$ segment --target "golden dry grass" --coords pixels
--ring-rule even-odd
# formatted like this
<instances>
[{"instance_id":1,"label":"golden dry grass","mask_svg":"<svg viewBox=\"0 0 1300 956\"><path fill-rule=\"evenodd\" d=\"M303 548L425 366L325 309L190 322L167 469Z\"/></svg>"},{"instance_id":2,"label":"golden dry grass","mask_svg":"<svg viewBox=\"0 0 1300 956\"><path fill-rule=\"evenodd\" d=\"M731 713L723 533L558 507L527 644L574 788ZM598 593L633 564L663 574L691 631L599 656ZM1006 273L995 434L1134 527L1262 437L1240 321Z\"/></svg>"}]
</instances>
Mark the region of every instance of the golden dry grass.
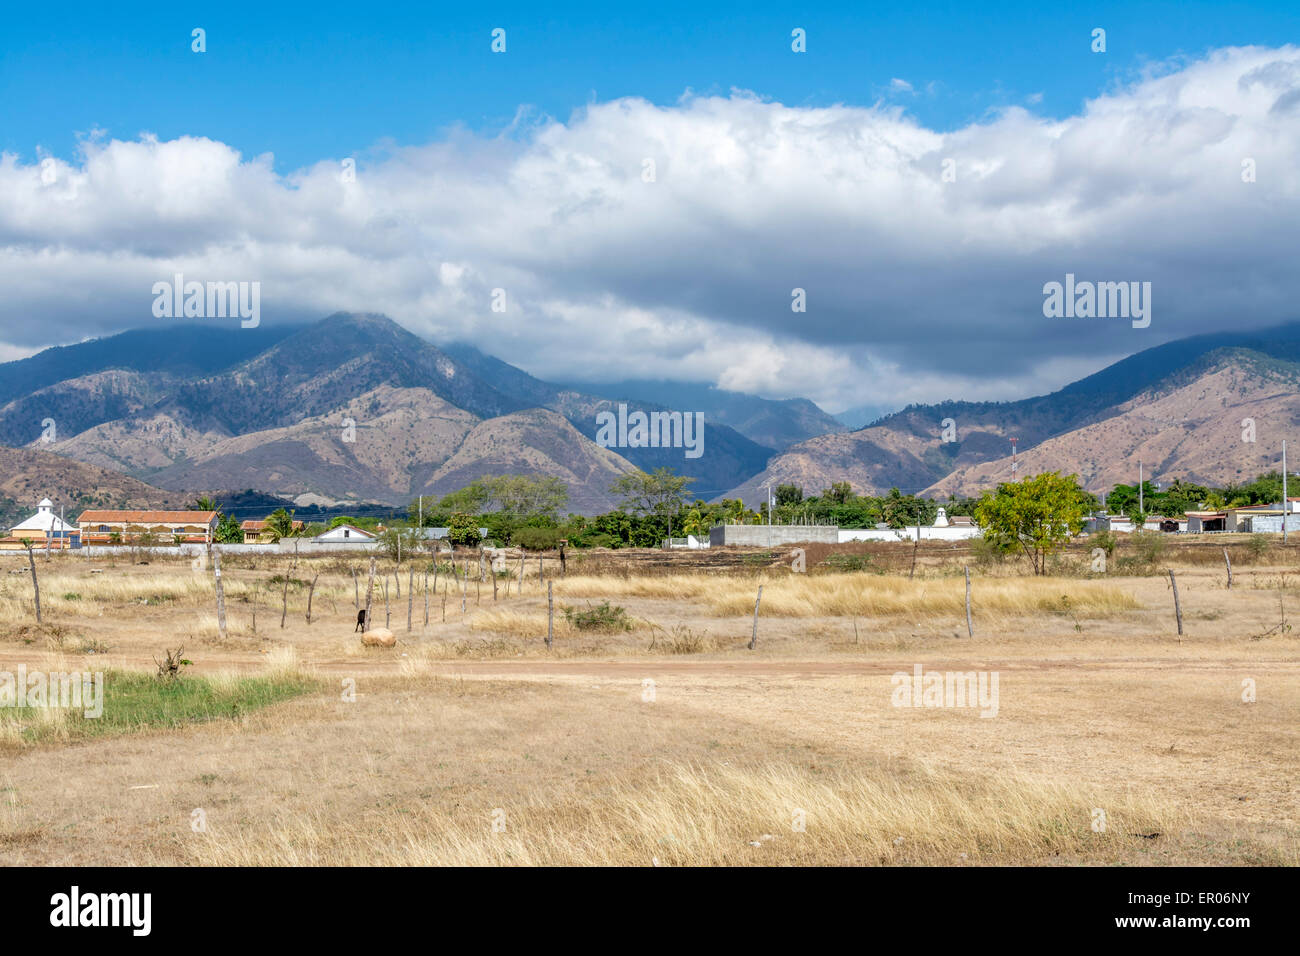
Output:
<instances>
[{"instance_id":1,"label":"golden dry grass","mask_svg":"<svg viewBox=\"0 0 1300 956\"><path fill-rule=\"evenodd\" d=\"M554 865L741 865L759 863L814 865L1007 863L1039 861L1058 854L1102 860L1147 838L1141 834L1168 832L1187 825L1186 814L1130 797L1120 802L1078 789L1024 777L970 782L934 770L820 774L786 763L739 767L724 764L692 765L669 763L638 783L616 782L595 794L557 804L548 793L523 794L506 806L470 814L443 807L391 813L353 823L332 821L321 815L280 815L272 826L236 834L216 831L192 847L197 862L213 865L419 865L449 866ZM1106 831L1093 833L1085 808L1100 804L1109 807Z\"/></svg>"},{"instance_id":2,"label":"golden dry grass","mask_svg":"<svg viewBox=\"0 0 1300 956\"><path fill-rule=\"evenodd\" d=\"M427 627L419 594L406 631L407 576L390 598L396 649L361 648L348 567L322 564L309 625L304 587L290 588L286 628L279 628L281 591L268 580L288 569L287 559L225 571L229 635L218 639L210 575L194 575L187 562L113 566L58 556L38 563L47 625L33 627L29 580L0 575L0 669L59 650L65 667L152 669L152 658L182 643L199 671L227 689L246 673L310 673L329 690L200 726L30 747L0 767L0 863L652 864L841 863L1284 863L1300 862L1300 820L1290 782L1300 774L1300 631L1275 626L1300 614L1300 578L1286 563L1241 572L1230 593L1214 565L1178 567L1186 634L1176 637L1167 578L974 577L975 639L965 636L963 579L933 568L914 579L873 574L579 574L555 580L555 647L547 651L545 589L531 577L522 596L469 592L464 616L455 593L432 596ZM1001 670L1002 702L995 720L953 710L908 711L891 708L889 674L918 662L929 668ZM638 624L630 634L577 633L560 609L603 600L623 605ZM764 584L758 648L747 651L757 584ZM188 815L198 806L208 810L209 831L192 833ZM1258 681L1258 703L1240 701L1242 678ZM1107 809L1108 831L1090 831L1091 809ZM795 808L807 812L806 833L790 828ZM356 703L339 699L344 680L356 682ZM640 697L646 679L658 682L655 704ZM505 811L505 832L490 830L495 808ZM318 566L305 561L293 574L309 580Z\"/></svg>"}]
</instances>

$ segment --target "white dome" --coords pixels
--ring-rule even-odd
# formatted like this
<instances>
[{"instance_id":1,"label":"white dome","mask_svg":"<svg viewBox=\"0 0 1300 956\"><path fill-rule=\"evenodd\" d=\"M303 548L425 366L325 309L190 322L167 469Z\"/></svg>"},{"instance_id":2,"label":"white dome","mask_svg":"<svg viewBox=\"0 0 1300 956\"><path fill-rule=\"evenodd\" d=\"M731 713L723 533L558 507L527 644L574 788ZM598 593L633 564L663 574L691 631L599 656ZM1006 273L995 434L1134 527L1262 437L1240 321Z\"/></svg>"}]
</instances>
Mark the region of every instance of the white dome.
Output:
<instances>
[{"instance_id":1,"label":"white dome","mask_svg":"<svg viewBox=\"0 0 1300 956\"><path fill-rule=\"evenodd\" d=\"M53 504L51 500L47 497L39 501L38 508L41 509L51 509Z\"/></svg>"}]
</instances>

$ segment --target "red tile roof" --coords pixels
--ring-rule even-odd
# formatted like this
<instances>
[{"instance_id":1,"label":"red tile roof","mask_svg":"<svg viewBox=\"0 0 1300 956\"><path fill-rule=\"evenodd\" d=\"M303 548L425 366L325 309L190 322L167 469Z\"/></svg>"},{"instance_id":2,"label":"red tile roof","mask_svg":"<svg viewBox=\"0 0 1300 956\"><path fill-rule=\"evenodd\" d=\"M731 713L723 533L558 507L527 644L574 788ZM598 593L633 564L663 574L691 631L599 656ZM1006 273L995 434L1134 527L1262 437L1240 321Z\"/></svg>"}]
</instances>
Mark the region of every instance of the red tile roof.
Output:
<instances>
[{"instance_id":1,"label":"red tile roof","mask_svg":"<svg viewBox=\"0 0 1300 956\"><path fill-rule=\"evenodd\" d=\"M100 522L210 524L218 513L214 511L128 511L106 510L86 510L77 518L78 524Z\"/></svg>"}]
</instances>

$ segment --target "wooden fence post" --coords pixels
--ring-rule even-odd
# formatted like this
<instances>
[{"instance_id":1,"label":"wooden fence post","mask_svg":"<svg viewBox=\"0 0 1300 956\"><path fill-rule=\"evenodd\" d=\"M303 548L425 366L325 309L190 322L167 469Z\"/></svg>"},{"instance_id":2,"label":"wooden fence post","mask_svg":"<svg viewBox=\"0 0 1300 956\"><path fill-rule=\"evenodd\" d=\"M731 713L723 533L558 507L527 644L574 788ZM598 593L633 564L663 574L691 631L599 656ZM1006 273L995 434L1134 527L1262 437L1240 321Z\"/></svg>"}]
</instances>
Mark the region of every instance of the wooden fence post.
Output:
<instances>
[{"instance_id":1,"label":"wooden fence post","mask_svg":"<svg viewBox=\"0 0 1300 956\"><path fill-rule=\"evenodd\" d=\"M965 566L965 603L966 619L968 630L968 637L973 638L973 628L971 612L971 585L970 580L969 567Z\"/></svg>"},{"instance_id":2,"label":"wooden fence post","mask_svg":"<svg viewBox=\"0 0 1300 956\"><path fill-rule=\"evenodd\" d=\"M547 637L546 641L547 649L551 650L553 639L553 597L552 582L547 582L548 629Z\"/></svg>"},{"instance_id":3,"label":"wooden fence post","mask_svg":"<svg viewBox=\"0 0 1300 956\"><path fill-rule=\"evenodd\" d=\"M287 616L287 593L297 561L296 557L291 563L290 567L286 573L283 590L282 603L282 616L280 625L282 629L285 627Z\"/></svg>"},{"instance_id":4,"label":"wooden fence post","mask_svg":"<svg viewBox=\"0 0 1300 956\"><path fill-rule=\"evenodd\" d=\"M1172 569L1168 569L1168 573L1170 578L1173 594L1176 614L1178 634L1181 638L1183 634L1183 622L1180 605L1178 590L1174 573Z\"/></svg>"},{"instance_id":5,"label":"wooden fence post","mask_svg":"<svg viewBox=\"0 0 1300 956\"><path fill-rule=\"evenodd\" d=\"M224 641L226 637L226 624L224 596L221 568L221 554L220 549L215 549L213 555L214 580L219 632L220 638Z\"/></svg>"},{"instance_id":6,"label":"wooden fence post","mask_svg":"<svg viewBox=\"0 0 1300 956\"><path fill-rule=\"evenodd\" d=\"M35 607L36 620L39 625L42 621L42 617L36 567L34 561L31 543L27 540L26 544L29 561L29 568L33 587Z\"/></svg>"},{"instance_id":7,"label":"wooden fence post","mask_svg":"<svg viewBox=\"0 0 1300 956\"><path fill-rule=\"evenodd\" d=\"M359 586L357 570L354 566L352 569L352 574L354 581L354 611L360 610L359 593Z\"/></svg>"},{"instance_id":8,"label":"wooden fence post","mask_svg":"<svg viewBox=\"0 0 1300 956\"><path fill-rule=\"evenodd\" d=\"M391 612L389 600L389 591L387 575L382 578L383 589L383 593L385 605L385 627L389 629L391 621Z\"/></svg>"},{"instance_id":9,"label":"wooden fence post","mask_svg":"<svg viewBox=\"0 0 1300 956\"><path fill-rule=\"evenodd\" d=\"M314 590L320 572L316 570L310 585L306 613L306 622L309 626L311 622L311 612Z\"/></svg>"},{"instance_id":10,"label":"wooden fence post","mask_svg":"<svg viewBox=\"0 0 1300 956\"><path fill-rule=\"evenodd\" d=\"M429 608L429 586L428 573L426 569L424 573L424 613L423 624L426 628L428 624Z\"/></svg>"},{"instance_id":11,"label":"wooden fence post","mask_svg":"<svg viewBox=\"0 0 1300 956\"><path fill-rule=\"evenodd\" d=\"M372 557L369 564L369 573L367 595L367 599L365 603L365 616L363 626L363 632L369 630L371 626L371 616L373 585L375 571L376 559Z\"/></svg>"},{"instance_id":12,"label":"wooden fence post","mask_svg":"<svg viewBox=\"0 0 1300 956\"><path fill-rule=\"evenodd\" d=\"M758 589L754 612L753 630L751 640L748 645L748 649L752 650L756 647L759 609L763 587L761 584Z\"/></svg>"},{"instance_id":13,"label":"wooden fence post","mask_svg":"<svg viewBox=\"0 0 1300 956\"><path fill-rule=\"evenodd\" d=\"M414 586L414 564L408 565L408 608L407 629L409 633L412 629L413 600Z\"/></svg>"},{"instance_id":14,"label":"wooden fence post","mask_svg":"<svg viewBox=\"0 0 1300 956\"><path fill-rule=\"evenodd\" d=\"M1223 550L1227 572L1227 589L1231 589L1233 580L1232 577L1232 568L1228 550L1225 546Z\"/></svg>"}]
</instances>

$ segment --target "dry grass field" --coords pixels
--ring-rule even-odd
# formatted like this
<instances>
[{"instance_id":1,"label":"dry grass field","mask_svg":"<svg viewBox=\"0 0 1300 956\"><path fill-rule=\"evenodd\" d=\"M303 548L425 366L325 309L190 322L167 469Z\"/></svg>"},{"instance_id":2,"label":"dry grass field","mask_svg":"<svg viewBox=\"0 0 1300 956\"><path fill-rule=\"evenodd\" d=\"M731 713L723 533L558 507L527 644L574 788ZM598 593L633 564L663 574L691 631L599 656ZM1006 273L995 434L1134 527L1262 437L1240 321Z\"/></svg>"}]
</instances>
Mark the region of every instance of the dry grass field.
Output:
<instances>
[{"instance_id":1,"label":"dry grass field","mask_svg":"<svg viewBox=\"0 0 1300 956\"><path fill-rule=\"evenodd\" d=\"M547 594L531 558L524 579L480 580L472 558L468 584L440 572L425 624L424 558L411 595L410 564L388 572L389 612L377 587L373 622L397 634L396 648L363 648L355 631L354 568L367 583L364 558L229 555L223 563L228 633L218 634L212 576L175 557L37 557L44 623L36 626L26 555L0 554L0 667L108 673L102 724L60 711L0 708L0 864L547 864L694 865L1295 864L1300 861L1300 629L1300 550L1234 549L1234 588L1227 590L1221 541L1176 546L1153 567L1086 573L1086 549L1068 554L1053 577L1027 578L1016 565L977 564L959 548L921 548L911 579L911 548L895 545L844 548L865 570L832 570L809 548L809 574L791 574L787 553L604 553L545 568L554 593L553 647L546 648ZM923 672L997 674L996 715L961 706L898 707L896 673L911 674ZM156 661L180 647L191 664L160 698L154 691ZM971 561L974 637L966 636L964 563ZM1186 633L1177 635L1167 566L1177 577ZM763 587L756 648L749 650L758 585Z\"/></svg>"}]
</instances>

